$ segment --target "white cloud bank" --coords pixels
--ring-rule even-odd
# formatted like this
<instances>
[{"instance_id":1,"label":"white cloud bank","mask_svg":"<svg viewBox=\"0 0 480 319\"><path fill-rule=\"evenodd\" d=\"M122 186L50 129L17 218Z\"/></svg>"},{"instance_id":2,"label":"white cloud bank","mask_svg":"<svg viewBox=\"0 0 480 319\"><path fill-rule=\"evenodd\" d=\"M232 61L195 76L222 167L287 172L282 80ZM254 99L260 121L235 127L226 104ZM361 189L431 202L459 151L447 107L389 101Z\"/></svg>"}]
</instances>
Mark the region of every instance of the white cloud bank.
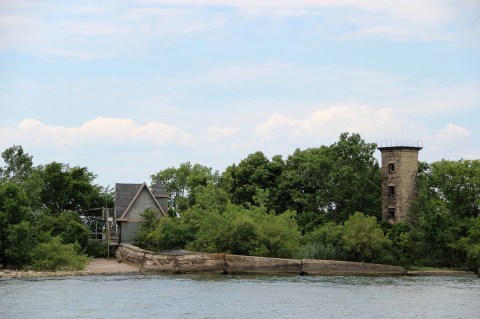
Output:
<instances>
[{"instance_id":1,"label":"white cloud bank","mask_svg":"<svg viewBox=\"0 0 480 319\"><path fill-rule=\"evenodd\" d=\"M238 134L240 130L238 127L228 127L212 126L208 128L206 132L203 136L204 140L208 142L216 142L218 141L227 139L232 137Z\"/></svg>"},{"instance_id":2,"label":"white cloud bank","mask_svg":"<svg viewBox=\"0 0 480 319\"><path fill-rule=\"evenodd\" d=\"M364 1L348 0L235 0L231 1L215 0L145 0L120 2L105 2L100 5L95 1L86 1L79 5L69 2L62 3L47 1L5 1L0 2L0 49L31 51L41 54L82 59L97 59L126 54L147 48L156 40L169 36L178 36L203 32L223 30L246 19L267 18L273 27L281 19L292 19L305 22L304 35L345 39L358 38L375 38L401 40L442 41L469 46L480 47L478 39L480 27L477 18L480 6L477 0L450 1L446 0L387 1L369 0Z\"/></svg>"},{"instance_id":3,"label":"white cloud bank","mask_svg":"<svg viewBox=\"0 0 480 319\"><path fill-rule=\"evenodd\" d=\"M410 128L404 122L404 120L396 116L393 110L387 108L377 109L362 105L347 105L345 106L334 106L325 108L312 112L304 117L296 118L280 114L274 114L263 124L256 126L255 131L257 135L266 141L277 139L299 140L304 138L311 139L323 139L326 137L333 140L340 132L346 132L359 133L368 137L373 137L398 135Z\"/></svg>"},{"instance_id":4,"label":"white cloud bank","mask_svg":"<svg viewBox=\"0 0 480 319\"><path fill-rule=\"evenodd\" d=\"M447 124L444 128L437 130L436 135L436 137L440 143L449 142L453 142L464 139L468 139L470 137L471 133L469 130L461 126L456 125L452 124Z\"/></svg>"},{"instance_id":5,"label":"white cloud bank","mask_svg":"<svg viewBox=\"0 0 480 319\"><path fill-rule=\"evenodd\" d=\"M78 127L70 127L49 125L35 119L26 119L21 121L16 128L0 128L0 144L6 147L14 143L33 143L36 145L46 145L65 146L77 144L136 142L147 142L153 145L163 145L171 143L175 143L188 144L193 142L192 136L177 127L157 122L149 122L142 125L130 119L124 118L118 118L98 117L84 123Z\"/></svg>"}]
</instances>

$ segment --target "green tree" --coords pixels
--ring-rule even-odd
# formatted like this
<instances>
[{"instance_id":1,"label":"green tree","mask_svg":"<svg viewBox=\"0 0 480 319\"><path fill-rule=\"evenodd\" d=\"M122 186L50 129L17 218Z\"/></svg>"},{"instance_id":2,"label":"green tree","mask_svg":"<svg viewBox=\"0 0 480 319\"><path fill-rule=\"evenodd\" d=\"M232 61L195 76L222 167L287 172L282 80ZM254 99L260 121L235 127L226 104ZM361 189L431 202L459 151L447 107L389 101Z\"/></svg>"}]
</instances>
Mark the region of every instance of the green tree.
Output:
<instances>
[{"instance_id":1,"label":"green tree","mask_svg":"<svg viewBox=\"0 0 480 319\"><path fill-rule=\"evenodd\" d=\"M441 267L462 267L471 264L472 251L467 249L475 246L475 240L470 241L468 232L472 220L478 216L480 169L479 160L469 160L449 161L443 160L432 164L420 163L419 168L417 197L409 213L412 227L408 237L414 244L409 251L412 261L418 264Z\"/></svg>"},{"instance_id":2,"label":"green tree","mask_svg":"<svg viewBox=\"0 0 480 319\"><path fill-rule=\"evenodd\" d=\"M437 162L431 163L430 179L430 183L429 187L437 192L437 196L446 202L447 208L450 212L463 217L475 217L479 215L480 199L480 160L463 160L453 161L444 160Z\"/></svg>"},{"instance_id":3,"label":"green tree","mask_svg":"<svg viewBox=\"0 0 480 319\"><path fill-rule=\"evenodd\" d=\"M21 226L16 226L28 220L29 205L29 201L24 191L13 181L9 181L0 185L0 260L2 260L4 269L9 265L9 256L15 256L14 251L16 242L12 236L13 236L25 228Z\"/></svg>"},{"instance_id":4,"label":"green tree","mask_svg":"<svg viewBox=\"0 0 480 319\"><path fill-rule=\"evenodd\" d=\"M274 191L277 187L277 183L281 175L285 165L282 159L279 155L273 157L271 162L262 152L256 152L249 155L238 164L228 167L224 174L230 175L231 181L229 192L231 196L232 203L246 206L255 204L254 198L257 194L259 189L276 195L278 194ZM273 201L269 200L263 204L272 209L278 208ZM277 212L281 214L284 210Z\"/></svg>"},{"instance_id":5,"label":"green tree","mask_svg":"<svg viewBox=\"0 0 480 319\"><path fill-rule=\"evenodd\" d=\"M383 231L374 216L366 216L360 212L356 212L345 222L342 235L342 242L344 247L353 259L364 262L383 261L389 259L388 252L391 243L389 239L385 236Z\"/></svg>"},{"instance_id":6,"label":"green tree","mask_svg":"<svg viewBox=\"0 0 480 319\"><path fill-rule=\"evenodd\" d=\"M32 268L36 270L83 270L88 259L86 256L77 254L78 248L75 247L75 244L65 244L60 237L53 237L48 241L37 245L32 251Z\"/></svg>"},{"instance_id":7,"label":"green tree","mask_svg":"<svg viewBox=\"0 0 480 319\"><path fill-rule=\"evenodd\" d=\"M0 168L0 180L7 180L19 183L29 178L29 176L33 169L33 163L32 159L33 157L24 152L23 147L19 145L15 145L5 150L1 155L6 166Z\"/></svg>"},{"instance_id":8,"label":"green tree","mask_svg":"<svg viewBox=\"0 0 480 319\"><path fill-rule=\"evenodd\" d=\"M327 222L311 232L304 235L302 239L302 247L297 253L297 258L302 259L346 260L347 258L347 254L343 248L342 243L343 225L332 222Z\"/></svg>"},{"instance_id":9,"label":"green tree","mask_svg":"<svg viewBox=\"0 0 480 319\"><path fill-rule=\"evenodd\" d=\"M22 267L23 265L27 264L31 261L31 257L32 251L37 244L38 243L38 239L36 235L36 230L31 226L29 222L24 220L17 224L11 225L7 230L5 255L10 265L14 265L18 267Z\"/></svg>"},{"instance_id":10,"label":"green tree","mask_svg":"<svg viewBox=\"0 0 480 319\"><path fill-rule=\"evenodd\" d=\"M40 221L39 229L43 232L47 233L53 237L57 237L61 238L64 244L73 244L78 243L81 250L80 252L87 248L90 231L82 222L78 214L70 211L65 211L57 215L44 215Z\"/></svg>"},{"instance_id":11,"label":"green tree","mask_svg":"<svg viewBox=\"0 0 480 319\"><path fill-rule=\"evenodd\" d=\"M169 195L169 214L172 216L179 214L195 204L196 200L195 189L199 186L206 186L211 183L215 184L218 180L218 172L213 173L211 168L198 164L193 165L189 162L180 164L179 168L172 167L162 170L155 174L151 175L152 181L152 186L159 179L165 186L166 190Z\"/></svg>"},{"instance_id":12,"label":"green tree","mask_svg":"<svg viewBox=\"0 0 480 319\"><path fill-rule=\"evenodd\" d=\"M480 274L480 215L475 218L470 218L467 223L467 232L466 236L462 237L455 243L455 247L463 251L466 256L466 260L465 264L467 268Z\"/></svg>"},{"instance_id":13,"label":"green tree","mask_svg":"<svg viewBox=\"0 0 480 319\"><path fill-rule=\"evenodd\" d=\"M149 208L144 211L144 212L140 214L144 219L144 223L141 223L139 231L137 236L134 242L141 246L143 248L148 250L151 249L156 250L155 244L152 242L152 238L151 234L155 229L158 225L159 221L158 215L153 209Z\"/></svg>"},{"instance_id":14,"label":"green tree","mask_svg":"<svg viewBox=\"0 0 480 319\"><path fill-rule=\"evenodd\" d=\"M64 211L74 211L79 212L88 210L92 208L108 206L112 204L112 197L108 190L94 184L93 181L96 177L93 173L89 172L86 167L75 167L71 168L69 165L55 162L40 167L42 179L44 183L44 187L41 193L41 201L48 211L53 214L58 214Z\"/></svg>"},{"instance_id":15,"label":"green tree","mask_svg":"<svg viewBox=\"0 0 480 319\"><path fill-rule=\"evenodd\" d=\"M381 208L381 188L380 169L377 161L373 155L376 148L375 144L366 143L358 134L341 133L339 141L329 146L324 146L303 150L296 150L286 161L286 167L279 184L284 198L290 197L288 208L297 211L299 223L304 232L310 232L318 226L328 221L343 222L356 211L362 211L367 215L380 217Z\"/></svg>"}]
</instances>

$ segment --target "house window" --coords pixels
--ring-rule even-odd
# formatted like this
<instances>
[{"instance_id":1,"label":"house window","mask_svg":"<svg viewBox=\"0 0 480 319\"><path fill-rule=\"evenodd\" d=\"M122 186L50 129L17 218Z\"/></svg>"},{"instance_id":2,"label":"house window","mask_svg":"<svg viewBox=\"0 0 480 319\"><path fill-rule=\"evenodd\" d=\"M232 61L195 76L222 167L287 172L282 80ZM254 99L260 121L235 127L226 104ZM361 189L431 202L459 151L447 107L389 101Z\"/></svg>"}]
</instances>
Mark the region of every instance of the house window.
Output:
<instances>
[{"instance_id":1,"label":"house window","mask_svg":"<svg viewBox=\"0 0 480 319\"><path fill-rule=\"evenodd\" d=\"M395 218L395 208L389 208L388 211L388 219L390 220L394 220Z\"/></svg>"},{"instance_id":2,"label":"house window","mask_svg":"<svg viewBox=\"0 0 480 319\"><path fill-rule=\"evenodd\" d=\"M389 163L388 166L388 172L391 173L395 172L395 164L393 163Z\"/></svg>"},{"instance_id":3,"label":"house window","mask_svg":"<svg viewBox=\"0 0 480 319\"><path fill-rule=\"evenodd\" d=\"M388 196L391 197L395 196L395 186L388 186Z\"/></svg>"}]
</instances>

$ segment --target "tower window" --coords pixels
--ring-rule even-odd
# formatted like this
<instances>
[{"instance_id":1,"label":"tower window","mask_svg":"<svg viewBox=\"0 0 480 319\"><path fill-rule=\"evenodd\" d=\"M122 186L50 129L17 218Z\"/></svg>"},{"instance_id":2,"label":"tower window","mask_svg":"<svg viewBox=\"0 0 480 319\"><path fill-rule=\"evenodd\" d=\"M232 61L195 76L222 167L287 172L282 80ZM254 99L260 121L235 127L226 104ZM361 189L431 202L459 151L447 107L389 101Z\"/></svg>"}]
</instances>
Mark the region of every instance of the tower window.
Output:
<instances>
[{"instance_id":1,"label":"tower window","mask_svg":"<svg viewBox=\"0 0 480 319\"><path fill-rule=\"evenodd\" d=\"M395 208L389 208L388 211L388 219L390 220L394 220L395 218Z\"/></svg>"},{"instance_id":2,"label":"tower window","mask_svg":"<svg viewBox=\"0 0 480 319\"><path fill-rule=\"evenodd\" d=\"M389 163L388 166L388 172L391 173L395 172L395 164L393 163Z\"/></svg>"},{"instance_id":3,"label":"tower window","mask_svg":"<svg viewBox=\"0 0 480 319\"><path fill-rule=\"evenodd\" d=\"M395 196L395 186L388 186L388 193L389 197L391 197Z\"/></svg>"}]
</instances>

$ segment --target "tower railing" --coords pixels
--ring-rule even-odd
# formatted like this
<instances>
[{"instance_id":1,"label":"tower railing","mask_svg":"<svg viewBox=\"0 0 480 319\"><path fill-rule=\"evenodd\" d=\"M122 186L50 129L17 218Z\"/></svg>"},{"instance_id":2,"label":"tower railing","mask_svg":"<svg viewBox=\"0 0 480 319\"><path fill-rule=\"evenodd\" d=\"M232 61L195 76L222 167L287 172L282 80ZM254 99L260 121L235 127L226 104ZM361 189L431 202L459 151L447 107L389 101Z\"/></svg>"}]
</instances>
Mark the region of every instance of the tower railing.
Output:
<instances>
[{"instance_id":1,"label":"tower railing","mask_svg":"<svg viewBox=\"0 0 480 319\"><path fill-rule=\"evenodd\" d=\"M377 144L378 147L408 147L423 148L423 140L409 139L385 139L387 140L382 140L378 143Z\"/></svg>"}]
</instances>

